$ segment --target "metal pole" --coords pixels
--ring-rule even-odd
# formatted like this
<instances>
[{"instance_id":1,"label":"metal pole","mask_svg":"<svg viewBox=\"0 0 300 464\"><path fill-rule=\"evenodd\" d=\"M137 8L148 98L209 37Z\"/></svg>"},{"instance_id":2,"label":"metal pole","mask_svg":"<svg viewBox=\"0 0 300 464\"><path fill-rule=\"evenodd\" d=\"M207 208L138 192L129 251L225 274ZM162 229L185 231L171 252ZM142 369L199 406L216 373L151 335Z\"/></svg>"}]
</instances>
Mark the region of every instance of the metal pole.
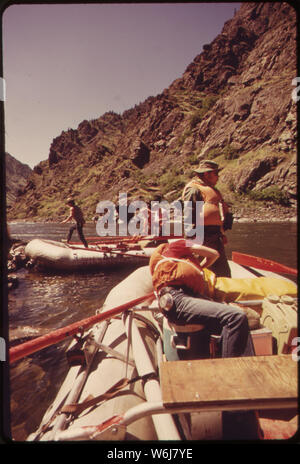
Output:
<instances>
[{"instance_id":1,"label":"metal pole","mask_svg":"<svg viewBox=\"0 0 300 464\"><path fill-rule=\"evenodd\" d=\"M78 376L66 400L65 404L76 403L79 397L86 380L89 373L93 358L98 350L98 346L96 346L89 363L85 368ZM50 440L54 439L55 435L58 431L62 431L65 428L67 419L69 414L67 413L63 413L59 415L59 416L53 427L50 438L48 436L46 440ZM110 321L104 321L104 325L101 327L101 331L98 335L96 342L99 343L101 342L105 334Z\"/></svg>"},{"instance_id":2,"label":"metal pole","mask_svg":"<svg viewBox=\"0 0 300 464\"><path fill-rule=\"evenodd\" d=\"M133 318L131 325L131 332L132 350L138 373L141 376L148 376L151 374L157 374L150 359L143 339L138 328ZM181 440L179 433L173 419L172 415L168 414L161 415L156 415L152 418L157 434L159 440ZM162 400L161 388L158 379L150 378L144 383L144 391L147 401L153 403L161 402ZM126 312L123 316L123 320L128 338L129 336L129 318Z\"/></svg>"}]
</instances>

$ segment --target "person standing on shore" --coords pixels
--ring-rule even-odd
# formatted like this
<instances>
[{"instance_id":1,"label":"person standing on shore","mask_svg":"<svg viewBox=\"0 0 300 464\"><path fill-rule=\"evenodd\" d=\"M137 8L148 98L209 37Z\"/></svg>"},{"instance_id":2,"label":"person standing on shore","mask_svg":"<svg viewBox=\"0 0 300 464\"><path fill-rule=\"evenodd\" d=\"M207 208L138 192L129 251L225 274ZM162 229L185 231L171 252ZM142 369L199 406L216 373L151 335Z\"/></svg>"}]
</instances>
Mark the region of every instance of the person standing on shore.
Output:
<instances>
[{"instance_id":1,"label":"person standing on shore","mask_svg":"<svg viewBox=\"0 0 300 464\"><path fill-rule=\"evenodd\" d=\"M85 223L84 217L81 208L75 204L75 202L72 198L68 198L66 202L66 203L70 208L70 212L68 217L60 223L63 224L69 222L73 219L76 223L76 224L70 227L67 239L67 243L69 243L71 239L73 233L76 228L80 239L86 248L88 248L88 244L84 236L83 231L83 227Z\"/></svg>"},{"instance_id":2,"label":"person standing on shore","mask_svg":"<svg viewBox=\"0 0 300 464\"><path fill-rule=\"evenodd\" d=\"M196 222L196 204L198 200L204 202L204 240L203 245L214 249L218 251L219 257L212 266L211 269L217 276L224 277L231 277L231 273L225 252L224 246L227 241L224 231L232 228L232 215L220 192L215 187L219 177L219 173L220 169L217 163L209 160L202 160L199 165L194 171L196 175L184 188L182 195L182 200L192 202L192 224L195 229Z\"/></svg>"}]
</instances>

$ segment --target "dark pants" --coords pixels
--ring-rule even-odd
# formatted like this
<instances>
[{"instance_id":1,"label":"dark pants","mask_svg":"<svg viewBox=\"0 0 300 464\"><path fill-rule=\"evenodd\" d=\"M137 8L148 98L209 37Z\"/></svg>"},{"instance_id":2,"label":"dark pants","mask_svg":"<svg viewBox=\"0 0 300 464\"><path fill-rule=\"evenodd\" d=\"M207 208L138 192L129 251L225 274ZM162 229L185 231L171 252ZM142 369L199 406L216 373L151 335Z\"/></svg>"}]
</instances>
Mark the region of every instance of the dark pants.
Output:
<instances>
[{"instance_id":1,"label":"dark pants","mask_svg":"<svg viewBox=\"0 0 300 464\"><path fill-rule=\"evenodd\" d=\"M76 224L70 227L67 239L67 241L68 243L71 239L73 233L77 228L78 235L80 239L86 248L88 248L88 245L83 233L83 224L77 223Z\"/></svg>"},{"instance_id":2,"label":"dark pants","mask_svg":"<svg viewBox=\"0 0 300 464\"><path fill-rule=\"evenodd\" d=\"M209 332L213 334L221 334L222 353L222 357L229 357L250 356L254 355L254 349L246 315L242 310L232 306L196 297L190 295L180 288L170 288L169 292L173 298L174 304L171 310L164 313L169 321L178 324L197 324L204 325Z\"/></svg>"},{"instance_id":3,"label":"dark pants","mask_svg":"<svg viewBox=\"0 0 300 464\"><path fill-rule=\"evenodd\" d=\"M224 246L221 232L219 226L206 226L204 229L204 240L203 245L214 249L219 252L220 256L213 264L210 268L218 277L231 277L231 273L230 269L226 255Z\"/></svg>"}]
</instances>

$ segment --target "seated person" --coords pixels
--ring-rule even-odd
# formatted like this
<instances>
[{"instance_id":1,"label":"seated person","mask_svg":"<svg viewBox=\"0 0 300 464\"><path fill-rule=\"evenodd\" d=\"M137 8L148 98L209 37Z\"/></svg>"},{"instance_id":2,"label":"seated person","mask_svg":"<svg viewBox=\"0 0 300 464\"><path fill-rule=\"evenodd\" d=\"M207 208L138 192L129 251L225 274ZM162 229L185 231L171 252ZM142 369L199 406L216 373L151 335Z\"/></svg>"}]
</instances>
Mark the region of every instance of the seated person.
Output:
<instances>
[{"instance_id":1,"label":"seated person","mask_svg":"<svg viewBox=\"0 0 300 464\"><path fill-rule=\"evenodd\" d=\"M210 266L219 256L218 251L184 240L177 240L171 243L159 245L150 258L150 271L152 275L153 286L157 293L159 298L166 293L170 293L173 303L171 307L161 310L170 322L178 324L203 324L212 333L221 333L222 351L222 357L250 356L255 355L246 314L238 308L222 303L211 301L208 296L209 292L209 284L205 278L204 266ZM194 255L195 254L204 258L201 263Z\"/></svg>"},{"instance_id":2,"label":"seated person","mask_svg":"<svg viewBox=\"0 0 300 464\"><path fill-rule=\"evenodd\" d=\"M169 310L162 310L169 321L178 324L198 324L205 325L207 329L213 333L222 333L222 344L223 356L236 356L253 354L252 342L249 337L249 328L246 313L233 305L223 304L236 301L262 299L269 294L297 296L297 287L293 282L284 279L268 277L248 278L237 278L217 277L208 267L212 265L219 256L217 251L189 240L180 239L167 244L162 244L155 250L150 259L150 269L154 288L160 297L165 293L169 293L173 302ZM199 257L203 258L200 263Z\"/></svg>"}]
</instances>

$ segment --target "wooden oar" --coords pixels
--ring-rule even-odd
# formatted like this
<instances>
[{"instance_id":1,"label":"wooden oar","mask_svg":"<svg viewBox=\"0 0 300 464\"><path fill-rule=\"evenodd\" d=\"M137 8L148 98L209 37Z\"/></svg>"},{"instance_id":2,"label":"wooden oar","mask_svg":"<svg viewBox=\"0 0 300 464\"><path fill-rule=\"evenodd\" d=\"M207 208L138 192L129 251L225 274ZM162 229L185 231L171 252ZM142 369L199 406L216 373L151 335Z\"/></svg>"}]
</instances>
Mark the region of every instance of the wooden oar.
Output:
<instances>
[{"instance_id":1,"label":"wooden oar","mask_svg":"<svg viewBox=\"0 0 300 464\"><path fill-rule=\"evenodd\" d=\"M266 270L274 272L286 274L297 275L298 271L296 269L286 266L274 261L264 258L254 256L233 251L232 254L232 259L235 263L247 266L254 267L258 269Z\"/></svg>"},{"instance_id":2,"label":"wooden oar","mask_svg":"<svg viewBox=\"0 0 300 464\"><path fill-rule=\"evenodd\" d=\"M58 343L64 339L90 327L97 323L115 316L132 307L146 300L154 297L154 291L152 293L142 296L119 306L74 323L65 327L53 331L47 334L11 348L9 351L9 362L12 363L51 345Z\"/></svg>"}]
</instances>

